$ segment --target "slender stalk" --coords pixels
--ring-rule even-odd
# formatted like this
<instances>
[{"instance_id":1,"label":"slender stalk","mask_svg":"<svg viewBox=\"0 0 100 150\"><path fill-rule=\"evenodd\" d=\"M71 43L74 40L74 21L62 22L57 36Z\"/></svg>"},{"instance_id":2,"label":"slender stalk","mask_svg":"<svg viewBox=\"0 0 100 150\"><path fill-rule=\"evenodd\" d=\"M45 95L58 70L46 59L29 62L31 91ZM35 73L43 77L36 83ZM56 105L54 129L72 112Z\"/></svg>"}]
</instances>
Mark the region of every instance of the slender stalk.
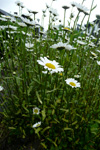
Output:
<instances>
[{"instance_id":1,"label":"slender stalk","mask_svg":"<svg viewBox=\"0 0 100 150\"><path fill-rule=\"evenodd\" d=\"M88 27L91 14L94 1L95 0L92 0L92 2L89 15L86 27L86 33L88 28Z\"/></svg>"},{"instance_id":2,"label":"slender stalk","mask_svg":"<svg viewBox=\"0 0 100 150\"><path fill-rule=\"evenodd\" d=\"M64 9L64 21L63 25L65 28L65 21L66 13L66 9Z\"/></svg>"},{"instance_id":3,"label":"slender stalk","mask_svg":"<svg viewBox=\"0 0 100 150\"><path fill-rule=\"evenodd\" d=\"M80 31L84 20L86 16L86 14L85 14L81 22L80 29Z\"/></svg>"},{"instance_id":4,"label":"slender stalk","mask_svg":"<svg viewBox=\"0 0 100 150\"><path fill-rule=\"evenodd\" d=\"M73 31L76 27L76 24L79 18L80 11L79 11L74 22L73 29Z\"/></svg>"}]
</instances>

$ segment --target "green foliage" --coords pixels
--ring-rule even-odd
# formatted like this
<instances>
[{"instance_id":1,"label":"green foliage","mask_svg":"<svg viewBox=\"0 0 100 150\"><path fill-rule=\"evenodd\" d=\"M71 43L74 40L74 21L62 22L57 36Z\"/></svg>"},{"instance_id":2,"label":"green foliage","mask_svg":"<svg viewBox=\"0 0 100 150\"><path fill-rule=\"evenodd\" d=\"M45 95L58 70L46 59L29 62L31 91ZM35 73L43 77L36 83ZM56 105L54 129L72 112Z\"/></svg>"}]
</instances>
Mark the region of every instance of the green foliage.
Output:
<instances>
[{"instance_id":1,"label":"green foliage","mask_svg":"<svg viewBox=\"0 0 100 150\"><path fill-rule=\"evenodd\" d=\"M29 27L29 26L22 28L16 23L11 23L10 21L5 23L7 24L17 26L17 32L12 34L9 27L7 29L10 33L6 33L6 29L0 31L0 39L1 43L0 47L3 57L0 62L0 84L4 87L3 91L0 91L0 101L1 107L3 111L0 112L3 116L2 123L6 128L10 134L10 136L16 135L17 138L21 138L25 139L26 137L35 136L39 138L40 140L41 149L52 150L62 150L66 149L71 150L95 150L100 149L100 108L99 104L100 94L99 82L100 67L96 62L100 60L100 56L96 50L100 48L95 46L96 39L91 40L91 42L94 42L94 48L89 46L90 39L87 41L87 35L72 29L71 31L67 31L67 33L60 27L57 29L50 28L45 35L48 37L41 36L37 39L34 35L35 31L35 27ZM51 73L49 69L46 69L47 65L46 61L45 67L37 62L37 60L40 60L40 57L47 57L50 61L49 63L54 60L60 64L65 71L59 72ZM73 45L72 46L77 49L68 50L62 46L55 49L51 48L52 44L56 44L61 41L67 44ZM76 78L81 86L74 88L70 85L66 84L65 80L68 78ZM80 44L76 41L80 39L78 38L84 39L85 45ZM25 43L34 44L31 48L26 48ZM66 35L70 42L66 43ZM34 108L38 109L38 113L34 111ZM94 56L91 51L95 53L98 57ZM43 71L48 71L45 73L41 72ZM76 74L80 77L75 77ZM2 20L2 25L4 23Z\"/></svg>"}]
</instances>

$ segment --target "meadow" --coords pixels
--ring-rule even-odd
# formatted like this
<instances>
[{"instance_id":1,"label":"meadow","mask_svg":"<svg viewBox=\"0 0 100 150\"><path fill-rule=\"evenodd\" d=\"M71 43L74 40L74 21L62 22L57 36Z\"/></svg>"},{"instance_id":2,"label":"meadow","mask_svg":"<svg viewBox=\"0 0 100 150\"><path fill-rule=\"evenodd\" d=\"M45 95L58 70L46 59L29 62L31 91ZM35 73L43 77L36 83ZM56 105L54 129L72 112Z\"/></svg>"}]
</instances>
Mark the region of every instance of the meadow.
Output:
<instances>
[{"instance_id":1,"label":"meadow","mask_svg":"<svg viewBox=\"0 0 100 150\"><path fill-rule=\"evenodd\" d=\"M78 10L78 14L74 21L73 27L70 27L71 21L74 16L73 16L72 12L69 19L69 26L65 26L65 17L63 24L55 25L58 15L55 9L48 6L47 5L42 17L45 17L46 12L50 11L48 28L45 32L42 26L36 23L35 20L31 21L30 15L26 15L26 17L19 20L17 14L15 20L13 17L1 15L0 18L0 123L0 146L2 150L5 145L11 146L6 150L28 150L27 143L29 143L30 150L34 149L34 141L38 141L35 145L38 145L37 150L100 150L100 90L100 42L96 35L87 32L88 30L89 19L92 11L93 11L93 2L91 5L91 9L89 13L84 5L84 0L79 4L72 2L73 10L76 6ZM88 15L88 20L86 26L81 23L79 30L77 30L77 24L79 13L84 13L85 16ZM11 148L14 142L18 144L18 147ZM17 143L18 139L20 141L25 141L21 144ZM96 24L91 24L93 30L95 25ZM68 8L64 6L65 13ZM20 8L21 5L17 3ZM29 14L32 13L30 10Z\"/></svg>"}]
</instances>

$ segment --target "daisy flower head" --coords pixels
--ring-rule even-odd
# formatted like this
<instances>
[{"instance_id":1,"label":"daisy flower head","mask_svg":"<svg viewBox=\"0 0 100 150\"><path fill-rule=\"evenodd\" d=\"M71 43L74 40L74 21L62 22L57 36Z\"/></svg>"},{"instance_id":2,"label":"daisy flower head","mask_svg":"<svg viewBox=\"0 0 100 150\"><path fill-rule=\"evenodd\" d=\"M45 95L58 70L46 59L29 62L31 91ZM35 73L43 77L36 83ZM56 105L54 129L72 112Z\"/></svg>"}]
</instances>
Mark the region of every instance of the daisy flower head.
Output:
<instances>
[{"instance_id":1,"label":"daisy flower head","mask_svg":"<svg viewBox=\"0 0 100 150\"><path fill-rule=\"evenodd\" d=\"M61 7L64 9L66 9L64 10L71 8L69 6L65 5Z\"/></svg>"},{"instance_id":2,"label":"daisy flower head","mask_svg":"<svg viewBox=\"0 0 100 150\"><path fill-rule=\"evenodd\" d=\"M100 53L100 50L96 50L96 51Z\"/></svg>"},{"instance_id":3,"label":"daisy flower head","mask_svg":"<svg viewBox=\"0 0 100 150\"><path fill-rule=\"evenodd\" d=\"M76 3L76 6L79 11L84 13L88 11L89 11L89 9L81 4L80 3Z\"/></svg>"},{"instance_id":4,"label":"daisy flower head","mask_svg":"<svg viewBox=\"0 0 100 150\"><path fill-rule=\"evenodd\" d=\"M80 75L76 74L78 75L74 75L75 78L80 78Z\"/></svg>"},{"instance_id":5,"label":"daisy flower head","mask_svg":"<svg viewBox=\"0 0 100 150\"><path fill-rule=\"evenodd\" d=\"M34 44L29 43L25 43L25 47L31 49L29 48L33 48Z\"/></svg>"},{"instance_id":6,"label":"daisy flower head","mask_svg":"<svg viewBox=\"0 0 100 150\"><path fill-rule=\"evenodd\" d=\"M77 49L73 47L73 46L69 44L67 45L66 45L65 49L71 51L69 50Z\"/></svg>"},{"instance_id":7,"label":"daisy flower head","mask_svg":"<svg viewBox=\"0 0 100 150\"><path fill-rule=\"evenodd\" d=\"M37 114L37 116L40 112L40 109L38 107L34 107L36 108L33 108L33 114Z\"/></svg>"},{"instance_id":8,"label":"daisy flower head","mask_svg":"<svg viewBox=\"0 0 100 150\"><path fill-rule=\"evenodd\" d=\"M65 80L67 82L65 83L69 85L73 88L75 88L80 87L80 83L78 82L76 82L78 81L72 78L69 78Z\"/></svg>"},{"instance_id":9,"label":"daisy flower head","mask_svg":"<svg viewBox=\"0 0 100 150\"><path fill-rule=\"evenodd\" d=\"M72 46L66 43L60 42L56 44L55 44L49 47L52 48L60 50L64 49L68 50L77 49Z\"/></svg>"},{"instance_id":10,"label":"daisy flower head","mask_svg":"<svg viewBox=\"0 0 100 150\"><path fill-rule=\"evenodd\" d=\"M81 45L85 45L88 44L80 40L77 40L77 43Z\"/></svg>"},{"instance_id":11,"label":"daisy flower head","mask_svg":"<svg viewBox=\"0 0 100 150\"><path fill-rule=\"evenodd\" d=\"M100 61L97 61L97 64L100 65Z\"/></svg>"},{"instance_id":12,"label":"daisy flower head","mask_svg":"<svg viewBox=\"0 0 100 150\"><path fill-rule=\"evenodd\" d=\"M91 51L91 55L95 58L99 57L95 54L95 53Z\"/></svg>"},{"instance_id":13,"label":"daisy flower head","mask_svg":"<svg viewBox=\"0 0 100 150\"><path fill-rule=\"evenodd\" d=\"M0 87L0 91L2 91L4 89L1 85Z\"/></svg>"},{"instance_id":14,"label":"daisy flower head","mask_svg":"<svg viewBox=\"0 0 100 150\"><path fill-rule=\"evenodd\" d=\"M66 27L63 28L64 31L68 31L72 32L70 28Z\"/></svg>"},{"instance_id":15,"label":"daisy flower head","mask_svg":"<svg viewBox=\"0 0 100 150\"><path fill-rule=\"evenodd\" d=\"M44 65L44 68L49 70L51 73L55 73L64 71L63 67L62 69L61 67L58 62L57 63L54 59L53 61L50 60L46 57L42 58L44 57L40 57L40 60L37 60L38 64L42 65L43 67Z\"/></svg>"},{"instance_id":16,"label":"daisy flower head","mask_svg":"<svg viewBox=\"0 0 100 150\"><path fill-rule=\"evenodd\" d=\"M77 3L73 1L72 3L71 1L71 5L74 7L75 7Z\"/></svg>"},{"instance_id":17,"label":"daisy flower head","mask_svg":"<svg viewBox=\"0 0 100 150\"><path fill-rule=\"evenodd\" d=\"M41 121L36 123L31 127L35 128L40 126L41 125Z\"/></svg>"},{"instance_id":18,"label":"daisy flower head","mask_svg":"<svg viewBox=\"0 0 100 150\"><path fill-rule=\"evenodd\" d=\"M66 45L66 43L60 42L56 44L54 44L51 46L49 47L51 48L60 50L65 49Z\"/></svg>"}]
</instances>

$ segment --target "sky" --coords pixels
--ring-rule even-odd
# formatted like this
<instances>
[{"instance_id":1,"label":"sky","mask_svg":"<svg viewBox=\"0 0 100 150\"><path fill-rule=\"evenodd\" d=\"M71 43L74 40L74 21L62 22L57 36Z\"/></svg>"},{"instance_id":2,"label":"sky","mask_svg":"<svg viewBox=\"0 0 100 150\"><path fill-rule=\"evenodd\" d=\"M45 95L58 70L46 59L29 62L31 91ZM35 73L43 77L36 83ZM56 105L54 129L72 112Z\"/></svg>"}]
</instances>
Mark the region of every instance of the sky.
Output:
<instances>
[{"instance_id":1,"label":"sky","mask_svg":"<svg viewBox=\"0 0 100 150\"><path fill-rule=\"evenodd\" d=\"M38 14L36 14L36 19L40 19L40 25L42 21L41 22L42 16L42 10L45 10L46 6L46 2L50 7L52 0L19 0L24 3L22 4L26 7L24 9L23 7L22 13L28 13L27 9L32 9L30 10L38 11ZM55 0L57 1L53 1L52 6L55 10L56 8L59 15L59 19L61 19L63 24L64 13L64 9L61 7L64 5L70 6L70 9L66 10L66 17L65 24L67 27L67 20L69 20L69 18L71 11L73 12L75 16L76 16L78 12L76 8L72 8L70 4L73 0L72 1L70 0ZM14 12L19 12L19 7L15 4L16 0L0 0L0 9L2 9L12 14L14 14ZM100 0L94 0L93 6L97 5L97 6L92 12L90 18L90 22L91 22L96 19L96 15L99 14L100 16ZM89 9L91 8L91 6L92 0L85 0L83 4L83 5ZM44 19L44 27L48 26L47 25L47 23L49 20L48 21L49 17L49 13L47 12L46 12L46 17ZM82 12L80 15L80 18L78 23L80 24L83 17L84 16ZM85 18L83 23L86 24L87 20L88 20L88 16L85 17L87 18ZM75 2L80 3L83 1L81 0L74 0ZM74 19L71 21L74 22Z\"/></svg>"}]
</instances>

